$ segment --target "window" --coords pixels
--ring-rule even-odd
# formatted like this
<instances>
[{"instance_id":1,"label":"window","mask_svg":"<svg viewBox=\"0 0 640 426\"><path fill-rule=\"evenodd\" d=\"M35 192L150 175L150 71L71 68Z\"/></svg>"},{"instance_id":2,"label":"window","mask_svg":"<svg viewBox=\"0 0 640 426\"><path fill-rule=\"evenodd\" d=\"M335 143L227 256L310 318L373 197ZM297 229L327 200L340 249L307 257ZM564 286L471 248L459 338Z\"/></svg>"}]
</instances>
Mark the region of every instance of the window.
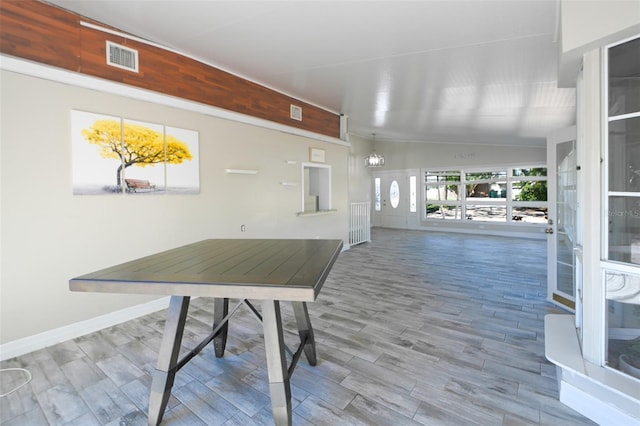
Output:
<instances>
[{"instance_id":1,"label":"window","mask_svg":"<svg viewBox=\"0 0 640 426\"><path fill-rule=\"evenodd\" d=\"M374 207L375 211L381 211L381 179L378 177L374 179Z\"/></svg>"},{"instance_id":2,"label":"window","mask_svg":"<svg viewBox=\"0 0 640 426\"><path fill-rule=\"evenodd\" d=\"M400 195L399 190L400 190L398 182L395 180L393 180L390 186L390 192L389 197L392 208L395 209L399 206L400 199Z\"/></svg>"},{"instance_id":3,"label":"window","mask_svg":"<svg viewBox=\"0 0 640 426\"><path fill-rule=\"evenodd\" d=\"M417 177L414 175L410 177L410 212L414 213L417 212Z\"/></svg>"},{"instance_id":4,"label":"window","mask_svg":"<svg viewBox=\"0 0 640 426\"><path fill-rule=\"evenodd\" d=\"M431 219L454 220L461 218L461 204L460 199L461 175L461 171L426 171L425 176L426 219Z\"/></svg>"},{"instance_id":5,"label":"window","mask_svg":"<svg viewBox=\"0 0 640 426\"><path fill-rule=\"evenodd\" d=\"M506 203L505 203L507 192L507 174L506 170L496 170L490 171L468 172L464 173L465 181L465 195L467 203L465 210L465 216L467 220L499 222L506 222Z\"/></svg>"},{"instance_id":6,"label":"window","mask_svg":"<svg viewBox=\"0 0 640 426\"><path fill-rule=\"evenodd\" d=\"M465 173L466 189L466 194L467 200L490 201L497 198L507 198L507 172L503 170L499 171Z\"/></svg>"},{"instance_id":7,"label":"window","mask_svg":"<svg viewBox=\"0 0 640 426\"><path fill-rule=\"evenodd\" d=\"M533 167L531 168L513 168L509 181L511 192L511 215L512 221L520 223L532 223L547 224L547 169L544 167ZM575 192L575 181L574 184L574 194Z\"/></svg>"},{"instance_id":8,"label":"window","mask_svg":"<svg viewBox=\"0 0 640 426\"><path fill-rule=\"evenodd\" d=\"M506 167L501 169L432 171L425 171L425 218L437 220L466 220L502 223L534 223L545 224L547 220L547 173L545 167L537 167L521 168Z\"/></svg>"},{"instance_id":9,"label":"window","mask_svg":"<svg viewBox=\"0 0 640 426\"><path fill-rule=\"evenodd\" d=\"M489 171L487 172L481 172L465 173L466 185L466 195L467 199L472 198L476 199L497 198L506 198L507 189L506 188L506 171Z\"/></svg>"},{"instance_id":10,"label":"window","mask_svg":"<svg viewBox=\"0 0 640 426\"><path fill-rule=\"evenodd\" d=\"M606 155L605 192L606 215L602 221L605 244L603 268L603 277L607 310L605 347L606 365L640 380L640 295L636 292L640 285L640 138L640 58L640 38L613 46L608 49L606 82L608 103L608 112L606 116L606 132L605 151Z\"/></svg>"}]
</instances>

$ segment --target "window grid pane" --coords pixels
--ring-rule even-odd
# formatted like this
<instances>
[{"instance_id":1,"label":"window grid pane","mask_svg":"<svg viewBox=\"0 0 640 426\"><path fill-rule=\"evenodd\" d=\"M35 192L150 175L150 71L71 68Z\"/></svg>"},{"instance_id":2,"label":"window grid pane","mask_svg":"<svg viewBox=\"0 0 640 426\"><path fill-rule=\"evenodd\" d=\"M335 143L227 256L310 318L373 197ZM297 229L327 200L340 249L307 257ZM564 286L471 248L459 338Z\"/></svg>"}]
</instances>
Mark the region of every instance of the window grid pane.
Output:
<instances>
[{"instance_id":1,"label":"window grid pane","mask_svg":"<svg viewBox=\"0 0 640 426\"><path fill-rule=\"evenodd\" d=\"M442 184L438 185L428 184L426 187L426 200L431 201L457 201L459 198L459 185L454 185Z\"/></svg>"},{"instance_id":2,"label":"window grid pane","mask_svg":"<svg viewBox=\"0 0 640 426\"><path fill-rule=\"evenodd\" d=\"M537 168L533 167L531 168L514 168L512 171L512 176L517 177L531 177L542 176L547 177L547 168L541 168L543 167Z\"/></svg>"},{"instance_id":3,"label":"window grid pane","mask_svg":"<svg viewBox=\"0 0 640 426\"><path fill-rule=\"evenodd\" d=\"M547 223L547 168L534 165L526 167L508 167L497 169L429 171L424 171L424 189L425 211L423 218L429 220L463 220L488 221L499 223L532 224L543 226Z\"/></svg>"},{"instance_id":4,"label":"window grid pane","mask_svg":"<svg viewBox=\"0 0 640 426\"><path fill-rule=\"evenodd\" d=\"M462 216L461 206L457 205L433 204L428 204L426 210L426 216L428 219L449 220L460 220Z\"/></svg>"},{"instance_id":5,"label":"window grid pane","mask_svg":"<svg viewBox=\"0 0 640 426\"><path fill-rule=\"evenodd\" d=\"M374 207L375 211L381 211L381 182L380 178L375 178L374 181Z\"/></svg>"},{"instance_id":6,"label":"window grid pane","mask_svg":"<svg viewBox=\"0 0 640 426\"><path fill-rule=\"evenodd\" d=\"M417 212L417 177L415 176L410 176L410 212Z\"/></svg>"},{"instance_id":7,"label":"window grid pane","mask_svg":"<svg viewBox=\"0 0 640 426\"><path fill-rule=\"evenodd\" d=\"M608 107L606 117L606 148L608 172L605 177L607 193L606 202L607 214L602 219L602 230L606 243L607 268L603 268L606 306L606 333L604 341L606 360L606 366L640 379L640 308L633 290L640 284L640 140L638 136L640 129L640 66L640 37L608 49L607 78Z\"/></svg>"}]
</instances>

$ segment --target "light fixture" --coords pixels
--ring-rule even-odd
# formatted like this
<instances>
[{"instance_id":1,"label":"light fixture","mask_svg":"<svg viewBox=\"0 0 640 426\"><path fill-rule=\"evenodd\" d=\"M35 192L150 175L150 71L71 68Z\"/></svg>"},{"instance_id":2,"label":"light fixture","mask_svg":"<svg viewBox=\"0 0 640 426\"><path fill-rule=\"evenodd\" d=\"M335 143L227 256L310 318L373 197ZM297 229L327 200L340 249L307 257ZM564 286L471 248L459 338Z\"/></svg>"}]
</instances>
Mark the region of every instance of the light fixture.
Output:
<instances>
[{"instance_id":1,"label":"light fixture","mask_svg":"<svg viewBox=\"0 0 640 426\"><path fill-rule=\"evenodd\" d=\"M379 155L375 152L375 133L373 133L373 151L369 156L365 157L365 165L368 167L379 167L384 166L385 162L385 158L383 156Z\"/></svg>"}]
</instances>

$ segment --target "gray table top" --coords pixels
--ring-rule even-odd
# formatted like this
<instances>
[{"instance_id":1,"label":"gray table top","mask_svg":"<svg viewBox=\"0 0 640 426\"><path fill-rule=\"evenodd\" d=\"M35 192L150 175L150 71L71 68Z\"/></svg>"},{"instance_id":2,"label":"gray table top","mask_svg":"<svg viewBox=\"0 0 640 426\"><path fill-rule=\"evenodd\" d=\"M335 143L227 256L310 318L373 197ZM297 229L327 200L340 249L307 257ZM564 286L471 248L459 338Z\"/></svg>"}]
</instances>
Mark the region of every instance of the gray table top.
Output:
<instances>
[{"instance_id":1,"label":"gray table top","mask_svg":"<svg viewBox=\"0 0 640 426\"><path fill-rule=\"evenodd\" d=\"M304 301L314 301L340 252L343 245L341 240L305 239L209 239L145 257L74 278L68 282L71 291L217 297Z\"/></svg>"}]
</instances>

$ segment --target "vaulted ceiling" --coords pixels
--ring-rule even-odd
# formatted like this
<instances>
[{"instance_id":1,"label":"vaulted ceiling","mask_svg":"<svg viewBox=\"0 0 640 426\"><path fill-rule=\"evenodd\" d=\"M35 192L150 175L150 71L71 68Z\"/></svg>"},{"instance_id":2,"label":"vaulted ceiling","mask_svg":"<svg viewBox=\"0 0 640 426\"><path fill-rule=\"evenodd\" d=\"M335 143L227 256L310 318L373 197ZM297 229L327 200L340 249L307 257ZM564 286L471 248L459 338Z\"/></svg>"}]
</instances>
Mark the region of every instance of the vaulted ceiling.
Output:
<instances>
[{"instance_id":1,"label":"vaulted ceiling","mask_svg":"<svg viewBox=\"0 0 640 426\"><path fill-rule=\"evenodd\" d=\"M545 136L554 130L573 124L575 119L575 88L558 88L557 0L533 0L323 1L83 0L48 0L51 3L177 51L310 103L349 117L349 131L368 138L375 132L377 140L459 142L523 145L543 145Z\"/></svg>"}]
</instances>

